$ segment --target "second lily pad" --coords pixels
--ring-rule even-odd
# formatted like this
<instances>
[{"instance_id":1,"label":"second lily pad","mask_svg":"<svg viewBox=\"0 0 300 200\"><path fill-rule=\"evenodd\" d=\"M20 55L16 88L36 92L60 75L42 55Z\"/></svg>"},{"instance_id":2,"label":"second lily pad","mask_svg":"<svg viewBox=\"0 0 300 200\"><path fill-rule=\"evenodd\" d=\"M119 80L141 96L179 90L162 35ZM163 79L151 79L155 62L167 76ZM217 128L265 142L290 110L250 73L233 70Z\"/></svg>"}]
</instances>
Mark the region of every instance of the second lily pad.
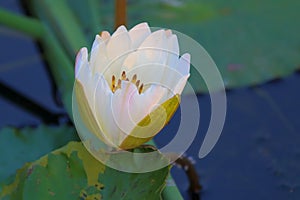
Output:
<instances>
[{"instance_id":1,"label":"second lily pad","mask_svg":"<svg viewBox=\"0 0 300 200\"><path fill-rule=\"evenodd\" d=\"M197 40L209 53L216 63L221 73L227 88L235 88L260 84L273 79L284 77L300 69L300 36L299 38L300 27L297 20L300 16L298 9L300 6L300 2L291 0L284 1L276 0L255 1L249 0L241 1L235 0L231 1L213 0L188 0L186 1L136 1L128 6L130 27L141 21L148 21L151 26L164 27L174 29L186 34ZM193 72L190 81L198 92L206 91L205 86L199 86L199 76Z\"/></svg>"},{"instance_id":2,"label":"second lily pad","mask_svg":"<svg viewBox=\"0 0 300 200\"><path fill-rule=\"evenodd\" d=\"M56 199L92 199L96 200L115 199L147 199L152 200L161 199L161 193L164 187L169 171L169 166L156 171L145 173L127 173L112 169L104 165L91 156L80 142L71 142L68 145L49 154L32 163L26 164L23 168L19 170L15 178L14 182L3 187L0 193L0 199L21 199L25 200L34 199L43 199L47 200Z\"/></svg>"}]
</instances>

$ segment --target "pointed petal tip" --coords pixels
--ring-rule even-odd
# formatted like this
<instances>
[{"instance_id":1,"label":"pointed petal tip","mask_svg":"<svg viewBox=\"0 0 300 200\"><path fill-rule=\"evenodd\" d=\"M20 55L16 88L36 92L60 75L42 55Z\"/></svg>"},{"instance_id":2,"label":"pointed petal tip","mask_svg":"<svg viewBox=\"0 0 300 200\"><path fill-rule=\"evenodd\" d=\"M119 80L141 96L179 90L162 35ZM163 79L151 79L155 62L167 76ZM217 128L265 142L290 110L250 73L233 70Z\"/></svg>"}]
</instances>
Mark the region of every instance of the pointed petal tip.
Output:
<instances>
[{"instance_id":1,"label":"pointed petal tip","mask_svg":"<svg viewBox=\"0 0 300 200\"><path fill-rule=\"evenodd\" d=\"M188 75L190 72L190 61L191 57L189 53L186 53L182 55L179 59L179 61L177 66L177 70L184 76Z\"/></svg>"},{"instance_id":2,"label":"pointed petal tip","mask_svg":"<svg viewBox=\"0 0 300 200\"><path fill-rule=\"evenodd\" d=\"M86 47L84 47L80 49L76 56L75 67L75 76L77 79L80 69L81 69L83 64L85 63L83 62L87 62L88 55L88 51Z\"/></svg>"},{"instance_id":3,"label":"pointed petal tip","mask_svg":"<svg viewBox=\"0 0 300 200\"><path fill-rule=\"evenodd\" d=\"M127 32L127 27L126 29L125 25L122 25L118 27L117 30L119 29L123 31L126 30Z\"/></svg>"},{"instance_id":4,"label":"pointed petal tip","mask_svg":"<svg viewBox=\"0 0 300 200\"><path fill-rule=\"evenodd\" d=\"M130 31L138 29L149 29L149 26L147 22L144 22L140 23L136 25L132 28L131 27Z\"/></svg>"},{"instance_id":5,"label":"pointed petal tip","mask_svg":"<svg viewBox=\"0 0 300 200\"><path fill-rule=\"evenodd\" d=\"M164 29L159 29L161 30L157 30L151 33L153 34L150 35L162 35L166 36L165 31Z\"/></svg>"},{"instance_id":6,"label":"pointed petal tip","mask_svg":"<svg viewBox=\"0 0 300 200\"><path fill-rule=\"evenodd\" d=\"M143 41L151 34L151 31L147 23L145 22L143 23L138 24L129 30L129 33L128 31L131 41L131 47L134 49L138 48Z\"/></svg>"},{"instance_id":7,"label":"pointed petal tip","mask_svg":"<svg viewBox=\"0 0 300 200\"><path fill-rule=\"evenodd\" d=\"M175 35L173 34L171 29L167 29L166 31L165 29L165 33L167 37L172 37L170 36Z\"/></svg>"},{"instance_id":8,"label":"pointed petal tip","mask_svg":"<svg viewBox=\"0 0 300 200\"><path fill-rule=\"evenodd\" d=\"M168 38L170 47L171 47L170 52L177 56L176 57L177 59L179 56L179 45L177 36L173 34L174 35L172 35Z\"/></svg>"},{"instance_id":9,"label":"pointed petal tip","mask_svg":"<svg viewBox=\"0 0 300 200\"><path fill-rule=\"evenodd\" d=\"M190 74L183 76L179 81L175 87L173 92L176 94L181 95L182 92L185 87L185 86L190 75Z\"/></svg>"},{"instance_id":10,"label":"pointed petal tip","mask_svg":"<svg viewBox=\"0 0 300 200\"><path fill-rule=\"evenodd\" d=\"M188 53L183 54L181 57L183 60L186 60L184 61L190 63L191 55Z\"/></svg>"},{"instance_id":11,"label":"pointed petal tip","mask_svg":"<svg viewBox=\"0 0 300 200\"><path fill-rule=\"evenodd\" d=\"M103 40L100 35L97 34L95 37L92 47L92 51L91 49L92 52L97 46L103 42Z\"/></svg>"},{"instance_id":12,"label":"pointed petal tip","mask_svg":"<svg viewBox=\"0 0 300 200\"><path fill-rule=\"evenodd\" d=\"M149 26L148 22L142 22L137 25L135 26L145 26L149 27Z\"/></svg>"},{"instance_id":13,"label":"pointed petal tip","mask_svg":"<svg viewBox=\"0 0 300 200\"><path fill-rule=\"evenodd\" d=\"M112 35L113 36L115 36L122 33L128 32L126 27L123 25L121 25L121 27L120 25Z\"/></svg>"},{"instance_id":14,"label":"pointed petal tip","mask_svg":"<svg viewBox=\"0 0 300 200\"><path fill-rule=\"evenodd\" d=\"M110 37L111 36L109 32L107 31L102 31L100 34L101 38L104 40L108 40Z\"/></svg>"}]
</instances>

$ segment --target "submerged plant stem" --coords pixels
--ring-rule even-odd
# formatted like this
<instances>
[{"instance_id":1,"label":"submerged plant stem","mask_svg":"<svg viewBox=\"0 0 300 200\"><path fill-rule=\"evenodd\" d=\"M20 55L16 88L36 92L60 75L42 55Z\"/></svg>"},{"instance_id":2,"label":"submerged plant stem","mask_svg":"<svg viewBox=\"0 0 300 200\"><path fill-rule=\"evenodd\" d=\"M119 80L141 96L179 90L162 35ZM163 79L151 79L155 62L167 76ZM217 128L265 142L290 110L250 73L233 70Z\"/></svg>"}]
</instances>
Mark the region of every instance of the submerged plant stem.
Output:
<instances>
[{"instance_id":1,"label":"submerged plant stem","mask_svg":"<svg viewBox=\"0 0 300 200\"><path fill-rule=\"evenodd\" d=\"M4 25L8 27L26 34L36 39L40 38L43 34L44 32L44 28L42 24L37 19L31 18L24 16L19 15L5 10L0 8L0 24Z\"/></svg>"},{"instance_id":2,"label":"submerged plant stem","mask_svg":"<svg viewBox=\"0 0 300 200\"><path fill-rule=\"evenodd\" d=\"M41 105L33 100L29 98L25 95L21 93L6 85L0 81L0 96L1 96L20 107L25 110L36 116L46 123L58 123L59 121L59 117L62 115L53 113L45 108Z\"/></svg>"}]
</instances>

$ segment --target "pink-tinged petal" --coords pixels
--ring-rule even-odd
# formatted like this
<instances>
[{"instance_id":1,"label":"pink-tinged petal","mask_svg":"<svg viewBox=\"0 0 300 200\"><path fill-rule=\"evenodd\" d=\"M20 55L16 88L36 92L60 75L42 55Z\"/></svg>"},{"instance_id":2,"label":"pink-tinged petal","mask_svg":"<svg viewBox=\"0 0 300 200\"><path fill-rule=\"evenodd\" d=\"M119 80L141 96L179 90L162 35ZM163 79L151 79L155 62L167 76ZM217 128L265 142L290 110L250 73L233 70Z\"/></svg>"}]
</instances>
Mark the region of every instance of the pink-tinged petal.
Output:
<instances>
[{"instance_id":1,"label":"pink-tinged petal","mask_svg":"<svg viewBox=\"0 0 300 200\"><path fill-rule=\"evenodd\" d=\"M131 48L134 49L138 48L141 44L151 33L151 31L147 23L143 22L145 23L141 23L135 26L129 31L129 35L131 39Z\"/></svg>"},{"instance_id":2,"label":"pink-tinged petal","mask_svg":"<svg viewBox=\"0 0 300 200\"><path fill-rule=\"evenodd\" d=\"M110 38L111 37L109 32L107 31L102 31L101 34L101 38L102 36L103 40L107 42Z\"/></svg>"},{"instance_id":3,"label":"pink-tinged petal","mask_svg":"<svg viewBox=\"0 0 300 200\"><path fill-rule=\"evenodd\" d=\"M104 40L100 37L102 36L96 35L94 40L92 46L91 52L102 43L103 43Z\"/></svg>"},{"instance_id":4,"label":"pink-tinged petal","mask_svg":"<svg viewBox=\"0 0 300 200\"><path fill-rule=\"evenodd\" d=\"M154 32L146 38L137 50L138 56L138 63L136 64L140 65L146 63L153 63L164 64L166 63L166 59L168 48L167 41L167 37L164 30L159 30Z\"/></svg>"},{"instance_id":5,"label":"pink-tinged petal","mask_svg":"<svg viewBox=\"0 0 300 200\"><path fill-rule=\"evenodd\" d=\"M128 135L135 125L134 121L132 119L132 114L130 108L133 105L130 105L130 99L134 96L138 94L137 88L136 87L133 83L126 81L122 81L121 85L121 89L118 89L114 94L112 98L112 111L114 119L114 120L116 124L120 130L118 141L122 140L122 138L126 137L127 133Z\"/></svg>"},{"instance_id":6,"label":"pink-tinged petal","mask_svg":"<svg viewBox=\"0 0 300 200\"><path fill-rule=\"evenodd\" d=\"M132 118L136 124L139 122L145 117L158 105L170 98L170 94L168 89L162 86L153 84L149 86L149 87L146 91L141 94L135 94L130 100L130 107L129 109L132 114Z\"/></svg>"},{"instance_id":7,"label":"pink-tinged petal","mask_svg":"<svg viewBox=\"0 0 300 200\"><path fill-rule=\"evenodd\" d=\"M112 107L112 115L114 123L110 126L115 127L113 131L118 131L117 138L113 140L118 142L119 144L128 136L141 120L145 117L159 105L163 102L167 100L170 96L167 89L158 85L152 85L143 93L139 95L137 88L133 83L126 81L122 81L121 89L119 89L113 94L111 103Z\"/></svg>"},{"instance_id":8,"label":"pink-tinged petal","mask_svg":"<svg viewBox=\"0 0 300 200\"><path fill-rule=\"evenodd\" d=\"M189 53L185 53L185 54L181 56L178 64L176 68L182 75L186 75L189 74L190 70L190 55Z\"/></svg>"},{"instance_id":9,"label":"pink-tinged petal","mask_svg":"<svg viewBox=\"0 0 300 200\"><path fill-rule=\"evenodd\" d=\"M107 54L106 46L106 42L103 38L98 35L97 35L93 44L93 45L90 58L90 66L91 66L93 70L92 70L94 74L97 73L102 74L103 72L106 68L109 62Z\"/></svg>"},{"instance_id":10,"label":"pink-tinged petal","mask_svg":"<svg viewBox=\"0 0 300 200\"><path fill-rule=\"evenodd\" d=\"M125 26L120 26L113 34L108 42L107 47L107 51L109 59L113 60L123 56L123 55L131 49L130 46L131 43L129 35L127 29L126 30Z\"/></svg>"},{"instance_id":11,"label":"pink-tinged petal","mask_svg":"<svg viewBox=\"0 0 300 200\"><path fill-rule=\"evenodd\" d=\"M168 56L167 65L172 68L175 68L177 64L179 57L179 47L178 40L176 35L171 35L168 39L168 40L170 51Z\"/></svg>"},{"instance_id":12,"label":"pink-tinged petal","mask_svg":"<svg viewBox=\"0 0 300 200\"><path fill-rule=\"evenodd\" d=\"M167 37L173 36L172 35L172 30L168 29L169 30L165 30L165 33Z\"/></svg>"},{"instance_id":13,"label":"pink-tinged petal","mask_svg":"<svg viewBox=\"0 0 300 200\"><path fill-rule=\"evenodd\" d=\"M95 113L90 104L88 103L89 101L87 97L86 90L85 92L84 87L80 81L76 80L75 83L74 88L74 92L76 99L77 100L73 99L73 103L76 102L76 104L73 104L73 110L75 107L75 114L77 114L77 109L80 114L81 119L85 125L86 128L92 133L98 137L103 141L104 139L104 135L99 126L97 122ZM82 140L86 140L84 138L86 137L84 133L81 137ZM74 117L75 122L77 117L78 119L78 116L74 116Z\"/></svg>"},{"instance_id":14,"label":"pink-tinged petal","mask_svg":"<svg viewBox=\"0 0 300 200\"><path fill-rule=\"evenodd\" d=\"M83 47L85 48L81 48L77 54L75 64L75 77L77 78L79 76L80 70L88 64L88 53L87 48Z\"/></svg>"},{"instance_id":15,"label":"pink-tinged petal","mask_svg":"<svg viewBox=\"0 0 300 200\"><path fill-rule=\"evenodd\" d=\"M125 27L124 26L120 26L112 36L109 41L107 45L107 54L109 61L103 73L105 77L109 84L111 84L111 78L114 74L118 78L121 74L121 68L125 58L127 57L128 53L131 49L131 43L129 35Z\"/></svg>"},{"instance_id":16,"label":"pink-tinged petal","mask_svg":"<svg viewBox=\"0 0 300 200\"><path fill-rule=\"evenodd\" d=\"M177 94L181 95L182 92L186 84L188 77L189 79L190 74L187 75L182 77L176 85L174 89L174 93Z\"/></svg>"},{"instance_id":17,"label":"pink-tinged petal","mask_svg":"<svg viewBox=\"0 0 300 200\"><path fill-rule=\"evenodd\" d=\"M99 79L95 93L95 104L94 109L97 121L106 139L107 140L103 142L110 143L114 143L116 146L118 142L117 138L120 133L119 129L116 124L114 118L112 114L112 98L113 94L109 88L105 79L102 75Z\"/></svg>"},{"instance_id":18,"label":"pink-tinged petal","mask_svg":"<svg viewBox=\"0 0 300 200\"><path fill-rule=\"evenodd\" d=\"M139 75L139 79L141 79L141 81L145 83L149 77L155 77L157 81L161 78L162 74L154 70L149 68L147 71L147 66L160 65L165 65L167 61L167 55L168 55L166 47L167 45L166 35L164 30L160 30L153 33L146 38L141 45L137 50L137 51L130 53L130 55L124 60L122 71L123 69L127 70L140 71L140 70L145 71L146 69L146 73L136 73Z\"/></svg>"},{"instance_id":19,"label":"pink-tinged petal","mask_svg":"<svg viewBox=\"0 0 300 200\"><path fill-rule=\"evenodd\" d=\"M89 67L84 67L80 72L79 76L76 78L82 85L85 92L88 103L89 104L92 109L94 105L94 93L97 85L98 75L98 74L93 75Z\"/></svg>"}]
</instances>

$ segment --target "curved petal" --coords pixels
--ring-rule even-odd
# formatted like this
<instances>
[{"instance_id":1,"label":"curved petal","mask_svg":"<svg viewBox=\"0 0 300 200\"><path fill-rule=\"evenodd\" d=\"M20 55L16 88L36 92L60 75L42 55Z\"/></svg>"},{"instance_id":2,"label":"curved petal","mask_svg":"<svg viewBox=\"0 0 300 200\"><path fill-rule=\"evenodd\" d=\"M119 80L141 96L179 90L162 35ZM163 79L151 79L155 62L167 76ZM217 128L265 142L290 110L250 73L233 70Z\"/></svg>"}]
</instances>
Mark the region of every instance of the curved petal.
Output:
<instances>
[{"instance_id":1,"label":"curved petal","mask_svg":"<svg viewBox=\"0 0 300 200\"><path fill-rule=\"evenodd\" d=\"M96 83L98 78L98 74L93 75L93 74L91 71L89 64L87 60L88 59L87 50L86 48L82 48L78 54L77 57L76 65L75 69L76 79L77 80L81 83L85 92L88 103L90 106L94 106L94 92L96 87Z\"/></svg>"},{"instance_id":2,"label":"curved petal","mask_svg":"<svg viewBox=\"0 0 300 200\"><path fill-rule=\"evenodd\" d=\"M143 23L141 23L135 26L129 31L129 35L131 39L131 48L133 49L137 49L145 39L146 38L151 34L151 31L147 23L145 22Z\"/></svg>"},{"instance_id":3,"label":"curved petal","mask_svg":"<svg viewBox=\"0 0 300 200\"><path fill-rule=\"evenodd\" d=\"M138 146L148 141L156 135L169 121L177 109L178 108L180 99L178 95L176 95L164 102L150 113L150 114L143 118L127 137L121 142L120 147L120 148L125 149L130 149Z\"/></svg>"},{"instance_id":4,"label":"curved petal","mask_svg":"<svg viewBox=\"0 0 300 200\"><path fill-rule=\"evenodd\" d=\"M105 141L104 142L109 144L113 144L113 146L117 146L118 144L118 136L120 133L120 131L115 122L114 118L112 114L112 98L113 94L111 90L110 90L104 77L100 75L99 81L97 84L97 86L95 94L95 104L94 109L97 121L105 137Z\"/></svg>"},{"instance_id":5,"label":"curved petal","mask_svg":"<svg viewBox=\"0 0 300 200\"><path fill-rule=\"evenodd\" d=\"M150 85L148 89L144 92L140 94L136 93L133 95L129 102L129 110L131 114L131 118L133 119L135 127L144 117L145 117L157 106L168 99L169 97L168 89L163 87L159 85Z\"/></svg>"},{"instance_id":6,"label":"curved petal","mask_svg":"<svg viewBox=\"0 0 300 200\"><path fill-rule=\"evenodd\" d=\"M160 30L150 34L142 43L135 52L132 52L124 61L123 65L128 69L132 69L133 67L137 67L143 64L148 63L155 63L164 64L166 59L166 51L163 49L165 48L167 43L166 40L166 35L164 30Z\"/></svg>"},{"instance_id":7,"label":"curved petal","mask_svg":"<svg viewBox=\"0 0 300 200\"><path fill-rule=\"evenodd\" d=\"M131 48L131 41L129 35L125 26L120 26L112 36L108 42L107 47L107 54L109 61L109 62L107 66L105 66L106 68L103 73L105 77L109 84L111 84L111 79L112 75L119 76L121 75L121 70L122 64L127 56L128 52L130 52Z\"/></svg>"},{"instance_id":8,"label":"curved petal","mask_svg":"<svg viewBox=\"0 0 300 200\"><path fill-rule=\"evenodd\" d=\"M107 65L109 60L108 61L106 46L106 40L101 37L98 34L95 38L91 52L90 61L90 65L94 74L97 73L102 74L105 69Z\"/></svg>"},{"instance_id":9,"label":"curved petal","mask_svg":"<svg viewBox=\"0 0 300 200\"><path fill-rule=\"evenodd\" d=\"M107 46L107 50L108 58L111 60L113 60L121 56L126 52L130 50L131 42L128 31L127 30L125 27L126 26L120 26L113 34L109 40Z\"/></svg>"},{"instance_id":10,"label":"curved petal","mask_svg":"<svg viewBox=\"0 0 300 200\"><path fill-rule=\"evenodd\" d=\"M171 35L168 39L168 40L170 51L168 55L167 61L167 65L170 67L175 68L176 65L179 57L179 47L178 40L176 35Z\"/></svg>"},{"instance_id":11,"label":"curved petal","mask_svg":"<svg viewBox=\"0 0 300 200\"><path fill-rule=\"evenodd\" d=\"M78 111L80 115L80 117L87 129L92 133L98 137L102 140L104 140L104 136L97 122L95 113L94 113L92 108L88 102L87 104L88 99L83 86L77 79L75 82L74 89L76 100L75 100ZM84 136L83 132L82 135Z\"/></svg>"},{"instance_id":12,"label":"curved petal","mask_svg":"<svg viewBox=\"0 0 300 200\"><path fill-rule=\"evenodd\" d=\"M179 94L179 96L182 92L186 84L188 77L189 79L190 74L189 74L185 76L180 79L174 88L174 92L175 94Z\"/></svg>"},{"instance_id":13,"label":"curved petal","mask_svg":"<svg viewBox=\"0 0 300 200\"><path fill-rule=\"evenodd\" d=\"M95 37L94 41L93 42L91 52L100 44L104 41L101 37L101 36L97 34Z\"/></svg>"},{"instance_id":14,"label":"curved petal","mask_svg":"<svg viewBox=\"0 0 300 200\"><path fill-rule=\"evenodd\" d=\"M75 64L75 77L78 78L80 72L83 67L87 67L88 61L88 52L86 47L82 47L84 48L81 48L77 54Z\"/></svg>"},{"instance_id":15,"label":"curved petal","mask_svg":"<svg viewBox=\"0 0 300 200\"><path fill-rule=\"evenodd\" d=\"M105 42L107 43L111 36L109 32L107 31L102 31L101 34L101 38L102 36L103 40L107 41Z\"/></svg>"},{"instance_id":16,"label":"curved petal","mask_svg":"<svg viewBox=\"0 0 300 200\"><path fill-rule=\"evenodd\" d=\"M132 114L133 114L130 109L130 101L133 97L134 96L138 94L138 92L136 86L132 83L128 81L122 81L121 85L121 89L119 89L113 94L112 99L112 105L111 109L113 117L113 120L117 126L120 130L119 136L118 140L120 141L124 136L125 138L127 133L128 135L135 125L135 124L132 118ZM134 110L134 112L139 112L138 110Z\"/></svg>"},{"instance_id":17,"label":"curved petal","mask_svg":"<svg viewBox=\"0 0 300 200\"><path fill-rule=\"evenodd\" d=\"M178 58L174 60L177 60L173 67L170 66L165 72L163 77L161 81L161 83L166 85L172 90L174 94L181 94L183 90L190 75L189 73L190 69L190 54L187 53Z\"/></svg>"},{"instance_id":18,"label":"curved petal","mask_svg":"<svg viewBox=\"0 0 300 200\"><path fill-rule=\"evenodd\" d=\"M138 57L138 61L137 65L141 65L140 64L152 62L153 63L165 64L166 62L167 48L167 41L166 39L167 37L164 30L159 30L154 32L146 38L140 46L137 51L140 55Z\"/></svg>"},{"instance_id":19,"label":"curved petal","mask_svg":"<svg viewBox=\"0 0 300 200\"><path fill-rule=\"evenodd\" d=\"M190 54L188 53L183 54L180 58L177 67L176 65L176 70L177 70L183 75L188 75L190 71Z\"/></svg>"}]
</instances>

